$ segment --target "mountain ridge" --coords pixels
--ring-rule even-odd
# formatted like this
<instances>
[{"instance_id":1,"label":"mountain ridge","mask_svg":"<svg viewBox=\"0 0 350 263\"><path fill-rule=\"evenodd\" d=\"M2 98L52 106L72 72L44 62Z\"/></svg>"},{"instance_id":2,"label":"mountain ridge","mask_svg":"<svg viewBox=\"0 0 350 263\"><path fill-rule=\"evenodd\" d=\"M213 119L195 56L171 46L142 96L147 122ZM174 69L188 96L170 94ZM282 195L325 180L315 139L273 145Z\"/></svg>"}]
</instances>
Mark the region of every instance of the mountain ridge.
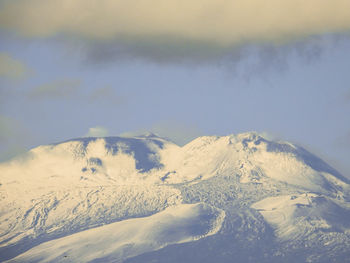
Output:
<instances>
[{"instance_id":1,"label":"mountain ridge","mask_svg":"<svg viewBox=\"0 0 350 263\"><path fill-rule=\"evenodd\" d=\"M350 249L350 226L346 219L350 217L350 191L349 180L316 156L299 146L286 142L277 142L266 139L256 132L234 135L200 137L181 147L164 138L154 135L130 137L78 138L59 143L37 147L31 150L26 158L0 164L0 191L2 203L0 213L0 228L4 231L0 236L0 260L30 257L47 241L82 234L89 230L134 218L146 218L154 216L171 207L179 207L184 204L205 204L225 212L226 216L221 226L214 235L184 244L159 245L160 252L140 250L141 254L125 254L123 258L118 251L105 255L107 259L119 258L116 262L139 260L143 253L154 256L153 260L172 248L196 246L199 252L203 249L192 243L213 244L227 238L229 242L237 243L237 247L230 247L232 251L241 251L242 259L247 251L240 247L250 238L257 239L250 246L264 247L264 253L256 256L251 260L262 260L265 252L270 254L265 261L294 260L288 256L294 251L300 251L299 259L308 262L322 262L315 252L323 254L325 259L345 257ZM261 243L264 234L277 245L277 249ZM74 256L63 249L60 258L49 262L67 262L64 255ZM305 242L312 248L309 252L305 249ZM197 222L205 222L205 217L200 217ZM163 258L163 262L171 262L171 258ZM33 262L47 262L39 260L34 257ZM158 236L153 241L162 243ZM231 262L229 257L221 262ZM130 249L136 245L130 242ZM321 247L320 240L325 240Z\"/></svg>"}]
</instances>

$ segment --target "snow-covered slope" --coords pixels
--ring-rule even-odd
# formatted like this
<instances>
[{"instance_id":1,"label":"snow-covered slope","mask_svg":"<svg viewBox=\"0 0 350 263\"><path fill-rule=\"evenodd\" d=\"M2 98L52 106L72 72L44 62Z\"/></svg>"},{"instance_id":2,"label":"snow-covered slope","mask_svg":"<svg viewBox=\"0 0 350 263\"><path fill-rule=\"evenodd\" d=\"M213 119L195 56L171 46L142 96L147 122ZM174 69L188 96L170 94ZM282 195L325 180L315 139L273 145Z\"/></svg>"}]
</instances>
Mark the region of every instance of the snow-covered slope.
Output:
<instances>
[{"instance_id":1,"label":"snow-covered slope","mask_svg":"<svg viewBox=\"0 0 350 263\"><path fill-rule=\"evenodd\" d=\"M30 250L8 262L64 262L68 260L74 262L89 262L93 260L107 261L119 261L125 258L141 254L149 251L156 250L170 244L183 243L197 240L217 233L220 228L225 216L224 212L204 204L184 204L168 208L163 211L145 218L130 219L91 229L44 243Z\"/></svg>"},{"instance_id":2,"label":"snow-covered slope","mask_svg":"<svg viewBox=\"0 0 350 263\"><path fill-rule=\"evenodd\" d=\"M47 262L85 262L104 259L113 262L214 262L268 262L350 262L350 190L349 181L326 163L301 147L285 142L270 141L255 133L246 133L237 135L200 137L181 148L166 139L151 135L129 138L116 137L76 139L57 144L37 147L21 158L0 165L0 261L15 258L16 262L38 261ZM169 211L181 211L173 213L169 218ZM182 259L174 251L181 252Z\"/></svg>"}]
</instances>

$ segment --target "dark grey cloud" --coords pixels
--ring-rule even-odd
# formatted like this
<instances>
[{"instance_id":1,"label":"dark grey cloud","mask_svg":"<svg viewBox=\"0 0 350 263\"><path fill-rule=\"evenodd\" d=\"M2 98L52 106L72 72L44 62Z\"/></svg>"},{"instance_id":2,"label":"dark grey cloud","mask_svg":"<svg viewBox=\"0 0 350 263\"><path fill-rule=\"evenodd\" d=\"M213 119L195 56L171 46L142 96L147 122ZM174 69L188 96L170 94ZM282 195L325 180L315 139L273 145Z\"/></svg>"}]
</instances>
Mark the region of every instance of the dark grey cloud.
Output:
<instances>
[{"instance_id":1,"label":"dark grey cloud","mask_svg":"<svg viewBox=\"0 0 350 263\"><path fill-rule=\"evenodd\" d=\"M105 41L86 41L84 45L78 45L80 48L83 47L88 62L95 64L112 63L116 61L120 61L140 59L151 62L162 63L196 63L201 62L203 63L217 61L237 52L239 52L240 48L232 47L222 48L212 43L206 42L193 41L182 39L163 38L158 40L152 39L153 40L142 39L128 40L116 39Z\"/></svg>"},{"instance_id":2,"label":"dark grey cloud","mask_svg":"<svg viewBox=\"0 0 350 263\"><path fill-rule=\"evenodd\" d=\"M91 66L104 67L114 63L134 61L139 61L154 64L178 64L191 67L215 65L236 75L240 76L244 79L249 80L252 76L265 78L268 71L273 71L282 72L288 69L291 58L292 57L304 64L310 64L320 59L329 48L340 48L342 44L350 41L350 37L339 40L337 35L329 36L316 36L282 45L264 44L245 45L220 48L209 43L191 42L187 45L183 42L162 41L163 45L150 44L143 42L135 44L135 42L123 43L118 40L113 40L102 42L86 42L82 44L74 43L83 56L83 66Z\"/></svg>"}]
</instances>

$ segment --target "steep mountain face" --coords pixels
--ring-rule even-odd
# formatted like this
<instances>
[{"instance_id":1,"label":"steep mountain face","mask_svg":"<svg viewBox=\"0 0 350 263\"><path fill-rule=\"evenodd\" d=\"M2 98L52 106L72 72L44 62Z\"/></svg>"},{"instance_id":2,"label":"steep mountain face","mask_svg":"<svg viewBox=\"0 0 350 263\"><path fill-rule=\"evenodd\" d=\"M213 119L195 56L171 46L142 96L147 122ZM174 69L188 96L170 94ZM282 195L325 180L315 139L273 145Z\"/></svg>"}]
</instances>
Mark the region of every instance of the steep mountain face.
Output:
<instances>
[{"instance_id":1,"label":"steep mountain face","mask_svg":"<svg viewBox=\"0 0 350 263\"><path fill-rule=\"evenodd\" d=\"M253 132L221 137L211 136L198 138L183 147L178 146L165 139L152 135L130 138L113 137L76 139L61 143L37 147L21 158L0 165L0 261L17 262L274 262L350 262L350 181L320 159L302 148L286 142L270 141Z\"/></svg>"}]
</instances>

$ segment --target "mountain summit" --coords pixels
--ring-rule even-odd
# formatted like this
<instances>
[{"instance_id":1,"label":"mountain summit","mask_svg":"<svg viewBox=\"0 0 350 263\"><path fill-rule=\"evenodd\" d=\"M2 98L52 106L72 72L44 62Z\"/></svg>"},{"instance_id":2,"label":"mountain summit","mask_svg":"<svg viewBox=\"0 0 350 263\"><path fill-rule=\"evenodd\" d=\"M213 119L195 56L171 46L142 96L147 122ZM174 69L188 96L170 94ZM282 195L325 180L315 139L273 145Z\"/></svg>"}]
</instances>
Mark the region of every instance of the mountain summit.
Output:
<instances>
[{"instance_id":1,"label":"mountain summit","mask_svg":"<svg viewBox=\"0 0 350 263\"><path fill-rule=\"evenodd\" d=\"M15 262L223 262L350 262L350 181L319 158L303 148L287 142L280 142L268 140L256 133L244 133L236 135L200 137L182 147L155 135L132 137L79 138L56 144L40 146L29 151L24 157L0 164L0 261Z\"/></svg>"}]
</instances>

